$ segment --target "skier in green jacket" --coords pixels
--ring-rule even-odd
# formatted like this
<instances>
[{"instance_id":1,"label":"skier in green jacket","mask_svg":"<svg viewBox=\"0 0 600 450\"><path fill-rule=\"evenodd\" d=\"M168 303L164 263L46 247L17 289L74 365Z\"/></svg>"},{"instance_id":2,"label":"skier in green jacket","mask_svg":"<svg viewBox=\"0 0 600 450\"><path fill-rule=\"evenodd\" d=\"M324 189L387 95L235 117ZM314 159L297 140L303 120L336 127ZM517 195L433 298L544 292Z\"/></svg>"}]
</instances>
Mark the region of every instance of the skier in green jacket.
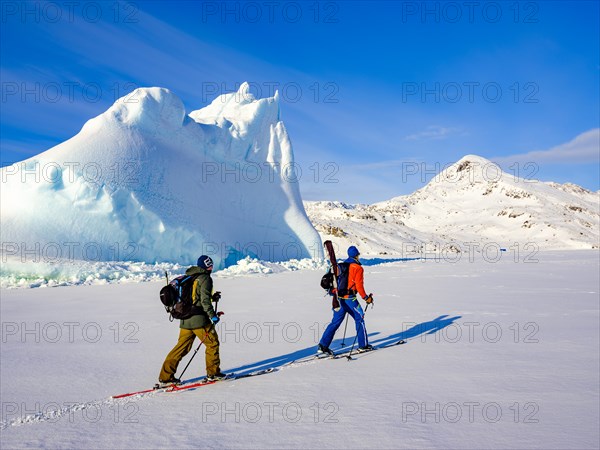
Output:
<instances>
[{"instance_id":1,"label":"skier in green jacket","mask_svg":"<svg viewBox=\"0 0 600 450\"><path fill-rule=\"evenodd\" d=\"M205 344L205 356L207 380L212 381L222 380L227 376L220 371L219 341L215 326L219 322L219 318L212 305L213 297L213 281L211 277L213 262L209 256L203 255L198 258L197 265L186 269L186 275L198 275L194 282L192 290L193 314L190 318L181 320L179 338L177 343L167 356L163 364L159 377L159 385L163 386L181 382L174 376L181 360L191 349L196 336Z\"/></svg>"}]
</instances>

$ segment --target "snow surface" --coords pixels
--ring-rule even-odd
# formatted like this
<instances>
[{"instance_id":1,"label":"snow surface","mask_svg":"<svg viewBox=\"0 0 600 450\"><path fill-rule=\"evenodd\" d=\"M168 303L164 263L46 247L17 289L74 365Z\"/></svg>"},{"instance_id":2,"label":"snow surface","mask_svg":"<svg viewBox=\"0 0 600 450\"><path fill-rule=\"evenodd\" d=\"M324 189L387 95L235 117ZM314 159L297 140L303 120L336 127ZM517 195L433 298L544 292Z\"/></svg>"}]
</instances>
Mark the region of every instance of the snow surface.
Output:
<instances>
[{"instance_id":1,"label":"snow surface","mask_svg":"<svg viewBox=\"0 0 600 450\"><path fill-rule=\"evenodd\" d=\"M490 248L530 247L543 250L600 248L600 193L589 191L573 184L559 184L524 179L501 171L499 167L487 159L474 155L467 155L438 174L424 187L409 195L370 205L350 205L338 202L305 202L306 211L323 239L335 239L342 249L357 244L364 255L417 256L443 252L469 252L469 246L476 242L480 252L486 244Z\"/></svg>"},{"instance_id":2,"label":"snow surface","mask_svg":"<svg viewBox=\"0 0 600 450\"><path fill-rule=\"evenodd\" d=\"M104 113L88 121L77 135L37 156L1 169L0 203L2 254L30 261L36 258L102 261L166 262L191 264L202 254L211 254L217 267L226 267L247 256L269 261L323 257L319 236L306 216L299 193L298 180L292 171L294 160L291 142L279 114L279 96L257 100L249 92L245 82L238 92L219 96L206 108L186 114L183 104L175 94L165 88L141 88L120 99Z\"/></svg>"},{"instance_id":3,"label":"snow surface","mask_svg":"<svg viewBox=\"0 0 600 450\"><path fill-rule=\"evenodd\" d=\"M534 256L502 252L499 262L484 261L478 253L472 258L404 261L365 266L367 290L375 294L375 308L367 310L366 321L372 344L407 338L407 344L359 356L355 361L327 360L301 366L282 368L283 363L311 353L331 314L329 300L318 285L323 270L299 270L255 276L215 278L215 288L224 293L220 308L226 313L220 325L222 370L241 371L262 367L280 367L278 372L253 378L215 384L192 391L111 401L110 396L151 386L155 382L163 359L177 340L177 325L169 322L157 296L162 282L1 290L2 339L1 358L2 431L1 448L497 448L599 448L599 252L587 251L540 252ZM202 354L194 359L185 377L196 378L205 374ZM344 330L340 328L332 347L337 350ZM346 344L355 338L349 323Z\"/></svg>"}]
</instances>

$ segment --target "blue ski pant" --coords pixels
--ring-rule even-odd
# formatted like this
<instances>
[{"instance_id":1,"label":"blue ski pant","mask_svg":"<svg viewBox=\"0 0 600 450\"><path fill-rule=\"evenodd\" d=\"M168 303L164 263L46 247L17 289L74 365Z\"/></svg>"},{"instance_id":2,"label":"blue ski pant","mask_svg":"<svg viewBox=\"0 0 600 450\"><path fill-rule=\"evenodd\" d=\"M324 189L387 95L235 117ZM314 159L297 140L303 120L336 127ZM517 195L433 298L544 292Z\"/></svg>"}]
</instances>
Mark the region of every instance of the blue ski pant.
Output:
<instances>
[{"instance_id":1,"label":"blue ski pant","mask_svg":"<svg viewBox=\"0 0 600 450\"><path fill-rule=\"evenodd\" d=\"M356 298L346 299L339 298L340 308L338 311L334 311L332 321L327 327L319 343L325 347L329 347L337 330L344 320L347 313L354 319L358 338L358 346L361 347L368 345L368 340L364 320L364 313L361 306Z\"/></svg>"}]
</instances>

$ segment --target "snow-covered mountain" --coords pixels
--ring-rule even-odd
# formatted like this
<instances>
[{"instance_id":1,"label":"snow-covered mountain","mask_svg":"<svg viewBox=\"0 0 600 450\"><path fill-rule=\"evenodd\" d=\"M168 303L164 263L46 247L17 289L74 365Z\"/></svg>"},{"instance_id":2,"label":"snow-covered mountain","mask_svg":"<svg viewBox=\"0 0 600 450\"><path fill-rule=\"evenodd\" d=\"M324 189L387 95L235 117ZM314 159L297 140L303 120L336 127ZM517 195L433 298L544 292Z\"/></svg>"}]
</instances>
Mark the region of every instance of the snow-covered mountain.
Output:
<instances>
[{"instance_id":1,"label":"snow-covered mountain","mask_svg":"<svg viewBox=\"0 0 600 450\"><path fill-rule=\"evenodd\" d=\"M205 108L186 114L182 101L169 90L162 88L141 88L120 99L104 113L88 121L76 136L35 157L2 169L1 210L2 226L0 232L4 255L31 259L36 257L93 260L127 260L151 262L159 261L191 263L202 253L210 254L221 267L247 256L273 261L322 256L320 238L304 212L297 180L287 172L293 160L292 145L279 114L279 96L257 100L249 92L249 84L243 84L238 92L220 96Z\"/></svg>"},{"instance_id":2,"label":"snow-covered mountain","mask_svg":"<svg viewBox=\"0 0 600 450\"><path fill-rule=\"evenodd\" d=\"M502 171L489 160L469 154L441 172L424 187L409 195L370 205L349 205L338 202L305 202L305 209L324 240L333 238L342 246L359 243L364 254L377 255L407 255L433 251L478 251L488 243L491 247L522 249L529 244L531 250L599 248L600 195L572 184L560 184L521 179Z\"/></svg>"}]
</instances>

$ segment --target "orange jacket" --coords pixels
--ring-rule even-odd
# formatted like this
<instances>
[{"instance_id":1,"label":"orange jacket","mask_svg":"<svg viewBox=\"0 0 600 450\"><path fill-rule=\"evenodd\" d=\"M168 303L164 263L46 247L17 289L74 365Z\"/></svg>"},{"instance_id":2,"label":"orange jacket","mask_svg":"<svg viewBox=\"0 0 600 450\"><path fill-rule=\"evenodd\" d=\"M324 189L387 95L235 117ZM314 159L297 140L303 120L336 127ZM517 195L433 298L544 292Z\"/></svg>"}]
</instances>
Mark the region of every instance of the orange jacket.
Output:
<instances>
[{"instance_id":1,"label":"orange jacket","mask_svg":"<svg viewBox=\"0 0 600 450\"><path fill-rule=\"evenodd\" d=\"M360 296L364 299L367 295L364 288L364 270L362 266L356 262L352 262L349 266L348 279L348 289L350 290L357 291ZM343 296L340 298L348 298L351 296Z\"/></svg>"}]
</instances>

